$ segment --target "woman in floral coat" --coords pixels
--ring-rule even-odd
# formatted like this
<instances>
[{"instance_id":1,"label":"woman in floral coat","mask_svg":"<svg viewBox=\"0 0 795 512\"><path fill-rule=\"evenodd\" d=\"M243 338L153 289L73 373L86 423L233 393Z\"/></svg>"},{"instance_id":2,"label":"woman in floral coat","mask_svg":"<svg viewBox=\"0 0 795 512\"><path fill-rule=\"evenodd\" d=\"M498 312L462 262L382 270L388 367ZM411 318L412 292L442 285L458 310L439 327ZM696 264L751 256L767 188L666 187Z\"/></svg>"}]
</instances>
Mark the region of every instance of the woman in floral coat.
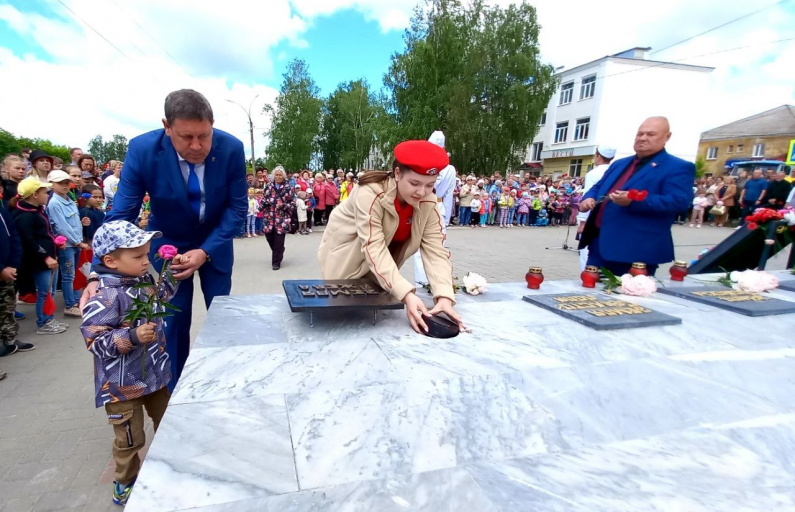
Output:
<instances>
[{"instance_id":1,"label":"woman in floral coat","mask_svg":"<svg viewBox=\"0 0 795 512\"><path fill-rule=\"evenodd\" d=\"M286 234L290 231L291 215L295 208L295 195L286 180L286 173L282 166L277 166L273 171L271 178L265 187L263 199L260 209L264 214L264 229L265 235L272 252L272 270L279 270L283 259Z\"/></svg>"}]
</instances>

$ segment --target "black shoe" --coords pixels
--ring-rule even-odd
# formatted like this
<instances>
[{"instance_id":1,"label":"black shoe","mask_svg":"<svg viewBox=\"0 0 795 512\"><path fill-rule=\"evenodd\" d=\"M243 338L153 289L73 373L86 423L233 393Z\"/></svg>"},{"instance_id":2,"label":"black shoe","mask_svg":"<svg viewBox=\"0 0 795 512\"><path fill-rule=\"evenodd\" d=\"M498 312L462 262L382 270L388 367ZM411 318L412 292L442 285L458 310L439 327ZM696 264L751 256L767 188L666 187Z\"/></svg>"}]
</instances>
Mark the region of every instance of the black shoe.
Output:
<instances>
[{"instance_id":1,"label":"black shoe","mask_svg":"<svg viewBox=\"0 0 795 512\"><path fill-rule=\"evenodd\" d=\"M17 352L18 348L15 344L9 344L4 343L0 344L0 357L2 357L10 355L16 352Z\"/></svg>"},{"instance_id":2,"label":"black shoe","mask_svg":"<svg viewBox=\"0 0 795 512\"><path fill-rule=\"evenodd\" d=\"M35 345L31 343L27 343L16 340L14 343L18 349L19 352L25 352L30 351L35 349Z\"/></svg>"},{"instance_id":3,"label":"black shoe","mask_svg":"<svg viewBox=\"0 0 795 512\"><path fill-rule=\"evenodd\" d=\"M273 264L272 269L275 271L280 269L280 265L274 265Z\"/></svg>"}]
</instances>

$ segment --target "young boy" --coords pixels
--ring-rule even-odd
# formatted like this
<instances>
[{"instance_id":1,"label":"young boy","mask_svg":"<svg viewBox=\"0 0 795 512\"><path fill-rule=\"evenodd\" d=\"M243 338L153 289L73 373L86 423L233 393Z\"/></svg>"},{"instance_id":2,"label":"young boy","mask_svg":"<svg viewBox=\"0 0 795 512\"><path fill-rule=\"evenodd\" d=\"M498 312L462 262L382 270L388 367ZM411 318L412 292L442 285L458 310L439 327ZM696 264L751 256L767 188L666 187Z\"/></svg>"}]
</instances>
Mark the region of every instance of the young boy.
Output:
<instances>
[{"instance_id":1,"label":"young boy","mask_svg":"<svg viewBox=\"0 0 795 512\"><path fill-rule=\"evenodd\" d=\"M0 358L18 351L29 351L35 348L33 344L21 342L15 339L19 330L19 326L15 318L16 298L16 292L14 283L17 277L17 270L20 266L22 258L22 249L21 240L17 232L16 224L4 206L0 206Z\"/></svg>"},{"instance_id":2,"label":"young boy","mask_svg":"<svg viewBox=\"0 0 795 512\"><path fill-rule=\"evenodd\" d=\"M85 185L82 189L83 196L86 202L86 206L80 210L80 216L83 221L83 233L84 239L89 245L92 241L96 232L103 223L105 216L103 209L103 205L104 199L102 189L96 185ZM87 225L85 221L86 217L90 221Z\"/></svg>"},{"instance_id":3,"label":"young boy","mask_svg":"<svg viewBox=\"0 0 795 512\"><path fill-rule=\"evenodd\" d=\"M479 227L480 221L480 210L482 205L480 199L480 192L475 192L470 204L471 213L470 220L470 224L472 228Z\"/></svg>"},{"instance_id":4,"label":"young boy","mask_svg":"<svg viewBox=\"0 0 795 512\"><path fill-rule=\"evenodd\" d=\"M167 352L162 317L148 323L142 318L130 325L124 318L133 304L133 296L147 301L155 287L137 287L141 283L156 283L148 272L150 240L163 235L158 231L145 232L127 221L110 221L102 225L96 232L93 243L94 254L101 262L96 268L99 275L99 286L96 295L85 305L81 330L88 349L94 357L95 406L104 406L115 434L112 452L116 464L113 500L116 505L124 505L128 500L139 471L140 463L138 452L145 444L144 423L144 407L157 429L165 411L170 397L167 386L172 377L171 366ZM157 294L159 301L169 301L174 295L178 286L165 277ZM178 254L172 262L179 263L183 258Z\"/></svg>"},{"instance_id":5,"label":"young boy","mask_svg":"<svg viewBox=\"0 0 795 512\"><path fill-rule=\"evenodd\" d=\"M297 214L297 219L299 223L299 234L308 235L309 233L307 229L307 207L306 200L307 194L303 191L298 191L297 194L296 204ZM297 190L301 185L296 185Z\"/></svg>"}]
</instances>

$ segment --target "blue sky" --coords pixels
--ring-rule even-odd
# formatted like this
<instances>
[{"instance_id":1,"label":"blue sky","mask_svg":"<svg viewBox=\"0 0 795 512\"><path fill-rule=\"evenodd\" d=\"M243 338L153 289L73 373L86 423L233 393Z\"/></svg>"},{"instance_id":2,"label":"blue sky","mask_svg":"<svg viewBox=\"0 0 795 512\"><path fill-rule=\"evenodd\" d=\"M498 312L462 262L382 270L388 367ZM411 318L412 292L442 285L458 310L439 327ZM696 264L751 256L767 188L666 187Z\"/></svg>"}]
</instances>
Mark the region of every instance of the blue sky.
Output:
<instances>
[{"instance_id":1,"label":"blue sky","mask_svg":"<svg viewBox=\"0 0 795 512\"><path fill-rule=\"evenodd\" d=\"M380 87L392 54L403 49L403 33L418 0L62 0L83 22L56 0L0 0L0 94L4 101L0 126L17 134L42 137L67 145L85 145L96 133L108 137L116 133L131 137L159 126L165 94L179 88L195 88L206 95L215 109L216 125L247 141L247 118L228 99L253 109L258 157L265 148L264 130L270 122L261 112L263 104L275 100L286 64L295 57L304 59L325 96L341 82L365 77L373 87ZM795 103L795 87L791 70L795 68L795 41L771 43L775 40L795 36L795 1L788 2L658 54L652 58L715 67L703 111L692 120L703 130L787 103ZM656 9L638 9L636 0L569 1L536 0L543 61L571 67L636 46L661 48L690 35L694 35L761 7L742 0L668 0ZM108 38L118 51L90 29L86 22ZM717 53L744 44L750 47L736 52ZM490 0L496 4L506 5L511 0Z\"/></svg>"}]
</instances>

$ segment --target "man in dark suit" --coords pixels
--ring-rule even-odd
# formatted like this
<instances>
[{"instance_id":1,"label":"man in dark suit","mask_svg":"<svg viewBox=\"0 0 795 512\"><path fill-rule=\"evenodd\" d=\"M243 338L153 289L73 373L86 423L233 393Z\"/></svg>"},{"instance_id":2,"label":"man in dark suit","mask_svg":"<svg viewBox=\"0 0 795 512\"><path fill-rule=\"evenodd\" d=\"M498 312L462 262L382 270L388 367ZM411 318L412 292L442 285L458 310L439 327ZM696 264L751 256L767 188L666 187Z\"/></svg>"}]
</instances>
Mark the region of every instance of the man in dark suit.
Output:
<instances>
[{"instance_id":1,"label":"man in dark suit","mask_svg":"<svg viewBox=\"0 0 795 512\"><path fill-rule=\"evenodd\" d=\"M233 241L244 222L248 207L244 148L242 142L228 133L213 128L214 119L211 106L204 96L194 90L179 90L169 94L165 102L164 128L131 139L112 209L105 221L124 220L135 223L146 193L150 199L149 231L161 231L164 237L152 241L150 257L155 269L160 270L162 263L155 263L156 251L164 244L175 245L187 261L172 266L176 279L181 281L176 297L171 302L182 311L168 319L165 332L174 378L169 387L173 391L189 353L193 290L193 274L198 271L207 309L215 297L230 294L233 259ZM94 283L84 293L85 300L97 290Z\"/></svg>"},{"instance_id":2,"label":"man in dark suit","mask_svg":"<svg viewBox=\"0 0 795 512\"><path fill-rule=\"evenodd\" d=\"M644 262L652 275L659 264L674 260L674 250L671 227L678 212L687 210L693 199L692 186L695 176L694 164L668 154L664 148L671 135L668 120L663 117L653 117L645 120L637 132L634 145L635 155L614 162L599 182L586 193L580 204L580 212L594 211L588 219L578 248L589 247L588 265L606 268L617 275L627 273L633 262ZM630 189L645 190L648 195L644 200L634 200L629 197Z\"/></svg>"}]
</instances>

